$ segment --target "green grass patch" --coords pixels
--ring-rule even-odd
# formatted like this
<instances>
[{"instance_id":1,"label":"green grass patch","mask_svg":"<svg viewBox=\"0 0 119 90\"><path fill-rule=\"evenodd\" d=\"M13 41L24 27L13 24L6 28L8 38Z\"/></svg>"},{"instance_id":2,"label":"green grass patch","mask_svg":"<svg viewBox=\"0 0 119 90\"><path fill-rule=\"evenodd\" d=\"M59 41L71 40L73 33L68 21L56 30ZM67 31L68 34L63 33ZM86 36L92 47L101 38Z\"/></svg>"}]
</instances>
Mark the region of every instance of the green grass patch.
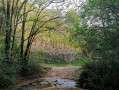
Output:
<instances>
[{"instance_id":1,"label":"green grass patch","mask_svg":"<svg viewBox=\"0 0 119 90\"><path fill-rule=\"evenodd\" d=\"M67 66L69 64L67 62L58 60L54 60L50 61L46 61L45 64L47 65L56 67L61 66Z\"/></svg>"},{"instance_id":2,"label":"green grass patch","mask_svg":"<svg viewBox=\"0 0 119 90\"><path fill-rule=\"evenodd\" d=\"M87 59L85 60L73 61L69 63L70 65L77 66L82 66L91 61L94 61L92 60Z\"/></svg>"},{"instance_id":3,"label":"green grass patch","mask_svg":"<svg viewBox=\"0 0 119 90\"><path fill-rule=\"evenodd\" d=\"M58 60L50 61L45 62L46 65L57 67L62 66L72 65L73 66L82 66L89 62L93 61L94 60L87 59L85 60L73 61L69 62L63 61Z\"/></svg>"},{"instance_id":4,"label":"green grass patch","mask_svg":"<svg viewBox=\"0 0 119 90\"><path fill-rule=\"evenodd\" d=\"M69 64L47 64L47 65L55 67L66 66Z\"/></svg>"}]
</instances>

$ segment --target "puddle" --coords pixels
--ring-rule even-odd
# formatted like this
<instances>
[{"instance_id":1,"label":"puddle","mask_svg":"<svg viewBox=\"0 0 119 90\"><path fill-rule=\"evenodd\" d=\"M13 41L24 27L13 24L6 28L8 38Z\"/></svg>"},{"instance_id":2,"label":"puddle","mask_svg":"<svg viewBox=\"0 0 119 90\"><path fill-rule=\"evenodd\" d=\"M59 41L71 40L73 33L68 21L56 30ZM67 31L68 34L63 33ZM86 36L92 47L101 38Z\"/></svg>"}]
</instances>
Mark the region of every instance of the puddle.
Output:
<instances>
[{"instance_id":1,"label":"puddle","mask_svg":"<svg viewBox=\"0 0 119 90\"><path fill-rule=\"evenodd\" d=\"M49 81L51 83L56 87L59 88L63 87L61 88L68 87L76 87L76 82L72 80L59 78L50 78Z\"/></svg>"}]
</instances>

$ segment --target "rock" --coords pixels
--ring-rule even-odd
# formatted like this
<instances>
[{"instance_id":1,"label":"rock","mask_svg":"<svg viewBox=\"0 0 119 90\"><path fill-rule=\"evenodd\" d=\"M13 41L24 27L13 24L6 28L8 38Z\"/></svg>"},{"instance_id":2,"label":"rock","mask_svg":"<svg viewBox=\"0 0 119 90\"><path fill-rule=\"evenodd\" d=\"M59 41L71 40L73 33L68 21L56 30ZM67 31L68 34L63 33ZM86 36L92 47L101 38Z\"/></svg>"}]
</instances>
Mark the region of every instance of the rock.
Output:
<instances>
[{"instance_id":1,"label":"rock","mask_svg":"<svg viewBox=\"0 0 119 90\"><path fill-rule=\"evenodd\" d=\"M39 83L41 87L42 88L51 87L53 85L47 81L44 81Z\"/></svg>"},{"instance_id":2,"label":"rock","mask_svg":"<svg viewBox=\"0 0 119 90\"><path fill-rule=\"evenodd\" d=\"M47 80L43 79L40 79L36 82L39 83Z\"/></svg>"},{"instance_id":3,"label":"rock","mask_svg":"<svg viewBox=\"0 0 119 90\"><path fill-rule=\"evenodd\" d=\"M46 85L50 83L45 81L44 82L40 82L41 85Z\"/></svg>"},{"instance_id":4,"label":"rock","mask_svg":"<svg viewBox=\"0 0 119 90\"><path fill-rule=\"evenodd\" d=\"M36 85L36 83L34 82L29 85Z\"/></svg>"}]
</instances>

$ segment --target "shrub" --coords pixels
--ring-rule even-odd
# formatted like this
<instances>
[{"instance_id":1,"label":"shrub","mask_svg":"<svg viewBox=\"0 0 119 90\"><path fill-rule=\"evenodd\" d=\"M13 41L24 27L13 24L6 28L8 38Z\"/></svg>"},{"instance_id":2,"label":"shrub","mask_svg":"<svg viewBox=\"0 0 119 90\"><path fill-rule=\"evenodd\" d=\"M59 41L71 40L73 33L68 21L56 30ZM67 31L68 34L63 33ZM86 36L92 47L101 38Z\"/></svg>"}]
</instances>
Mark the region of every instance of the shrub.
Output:
<instances>
[{"instance_id":1,"label":"shrub","mask_svg":"<svg viewBox=\"0 0 119 90\"><path fill-rule=\"evenodd\" d=\"M8 63L4 63L4 65L0 65L0 88L10 88L14 86L15 86L16 82L16 78L17 74L16 67L15 65L8 65Z\"/></svg>"},{"instance_id":2,"label":"shrub","mask_svg":"<svg viewBox=\"0 0 119 90\"><path fill-rule=\"evenodd\" d=\"M19 73L23 76L33 75L38 74L41 72L41 66L38 62L32 61L30 61L26 67L25 65L25 69L24 67L23 71L22 71Z\"/></svg>"},{"instance_id":3,"label":"shrub","mask_svg":"<svg viewBox=\"0 0 119 90\"><path fill-rule=\"evenodd\" d=\"M48 56L47 54L39 52L35 53L32 53L31 52L29 61L32 62L36 62L38 64L42 64L46 61L44 60L47 60Z\"/></svg>"},{"instance_id":4,"label":"shrub","mask_svg":"<svg viewBox=\"0 0 119 90\"><path fill-rule=\"evenodd\" d=\"M41 53L32 53L28 56L30 56L28 63L26 66L25 65L23 71L21 67L20 74L23 76L33 75L36 74L41 73L41 64L45 61L43 61L45 57L46 56L39 54ZM20 66L23 67L23 65L24 65L22 61L19 61Z\"/></svg>"},{"instance_id":5,"label":"shrub","mask_svg":"<svg viewBox=\"0 0 119 90\"><path fill-rule=\"evenodd\" d=\"M35 62L30 62L28 66L28 70L29 70L28 74L37 74L41 72L41 65L39 63Z\"/></svg>"},{"instance_id":6,"label":"shrub","mask_svg":"<svg viewBox=\"0 0 119 90\"><path fill-rule=\"evenodd\" d=\"M82 67L82 71L78 80L77 79L77 83L80 87L93 90L118 90L119 86L119 62L117 61L106 61L100 60L102 61L92 62L85 64L83 68Z\"/></svg>"}]
</instances>

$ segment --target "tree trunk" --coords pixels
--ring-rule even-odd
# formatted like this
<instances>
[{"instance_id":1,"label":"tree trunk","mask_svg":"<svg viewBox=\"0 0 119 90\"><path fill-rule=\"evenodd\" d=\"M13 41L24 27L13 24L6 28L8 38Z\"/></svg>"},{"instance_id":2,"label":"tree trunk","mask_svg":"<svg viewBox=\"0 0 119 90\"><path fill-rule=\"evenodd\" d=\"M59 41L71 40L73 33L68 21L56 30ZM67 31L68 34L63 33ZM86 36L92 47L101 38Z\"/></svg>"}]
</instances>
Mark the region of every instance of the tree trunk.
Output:
<instances>
[{"instance_id":1,"label":"tree trunk","mask_svg":"<svg viewBox=\"0 0 119 90\"><path fill-rule=\"evenodd\" d=\"M7 13L6 17L7 15L6 20L6 34L5 45L5 49L6 59L9 60L10 59L9 55L10 57L9 53L10 55L9 49L10 51L10 42L11 38L10 40L11 35L10 30L10 2L12 1L8 0L7 1Z\"/></svg>"}]
</instances>

